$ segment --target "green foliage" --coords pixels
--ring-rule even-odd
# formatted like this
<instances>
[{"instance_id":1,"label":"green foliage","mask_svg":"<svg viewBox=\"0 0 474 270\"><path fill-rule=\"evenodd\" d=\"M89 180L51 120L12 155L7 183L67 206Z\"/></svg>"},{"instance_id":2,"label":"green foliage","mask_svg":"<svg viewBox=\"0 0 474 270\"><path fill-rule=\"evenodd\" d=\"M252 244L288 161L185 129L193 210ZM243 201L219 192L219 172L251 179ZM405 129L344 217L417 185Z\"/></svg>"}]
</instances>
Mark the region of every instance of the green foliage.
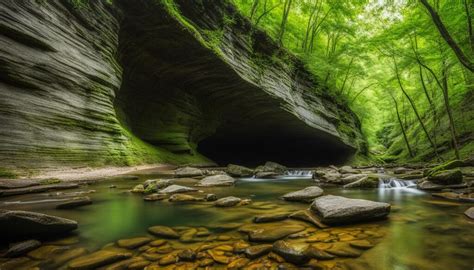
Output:
<instances>
[{"instance_id":1,"label":"green foliage","mask_svg":"<svg viewBox=\"0 0 474 270\"><path fill-rule=\"evenodd\" d=\"M416 1L350 1L302 0L293 2L282 42L283 46L301 58L309 69L325 83L332 94L346 101L361 119L363 132L367 137L371 152L386 161L424 161L437 159L433 147L434 143L442 159L452 159L454 155L450 125L442 89L436 80L442 84L442 77L447 77L448 98L454 117L454 125L458 139L472 137L474 130L474 75L463 67L441 36L424 6ZM467 13L474 14L472 5L465 6L463 1L428 1L434 6L453 38L467 55L474 59L474 41L467 28ZM233 0L237 7L256 25L277 39L284 11L283 0ZM461 140L461 157L467 157L474 146L469 140ZM415 157L410 157L402 133L403 127ZM393 98L398 102L402 125L400 126L394 107ZM417 117L407 97L413 102L422 122ZM425 126L428 136L424 133L421 123ZM400 83L405 91L406 95L401 91ZM420 67L419 61L427 67Z\"/></svg>"}]
</instances>

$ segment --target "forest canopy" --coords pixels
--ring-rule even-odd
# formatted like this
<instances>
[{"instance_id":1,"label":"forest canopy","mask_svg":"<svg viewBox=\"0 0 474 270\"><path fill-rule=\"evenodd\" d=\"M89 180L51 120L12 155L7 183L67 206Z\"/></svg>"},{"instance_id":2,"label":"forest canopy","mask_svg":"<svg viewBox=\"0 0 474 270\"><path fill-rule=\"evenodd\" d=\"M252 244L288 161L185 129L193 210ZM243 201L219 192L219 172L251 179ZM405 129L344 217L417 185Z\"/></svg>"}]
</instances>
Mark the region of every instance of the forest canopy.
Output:
<instances>
[{"instance_id":1,"label":"forest canopy","mask_svg":"<svg viewBox=\"0 0 474 270\"><path fill-rule=\"evenodd\" d=\"M472 17L474 4L473 0L424 0L416 1L394 0L365 1L293 0L233 0L237 7L258 27L266 31L282 46L300 57L311 71L329 86L331 94L341 97L357 114L361 120L363 130L368 140L371 153L386 161L401 160L439 160L465 157L474 151L472 140L474 123L472 107L474 83L473 69L474 55L474 38L472 26Z\"/></svg>"}]
</instances>

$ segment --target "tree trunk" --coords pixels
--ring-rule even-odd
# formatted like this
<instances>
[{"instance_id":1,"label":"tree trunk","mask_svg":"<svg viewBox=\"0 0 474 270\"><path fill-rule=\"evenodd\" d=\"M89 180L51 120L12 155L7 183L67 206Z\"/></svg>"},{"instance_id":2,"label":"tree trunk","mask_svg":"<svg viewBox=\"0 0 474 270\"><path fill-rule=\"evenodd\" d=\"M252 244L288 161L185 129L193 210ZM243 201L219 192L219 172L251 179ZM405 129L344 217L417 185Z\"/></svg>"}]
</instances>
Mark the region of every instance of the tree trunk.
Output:
<instances>
[{"instance_id":1,"label":"tree trunk","mask_svg":"<svg viewBox=\"0 0 474 270\"><path fill-rule=\"evenodd\" d=\"M442 75L443 91L444 105L445 105L449 120L451 135L452 139L452 143L455 153L457 159L460 159L460 157L457 140L457 136L453 118L451 108L449 102L448 81L447 77L448 73L445 61L443 59L442 66Z\"/></svg>"},{"instance_id":2,"label":"tree trunk","mask_svg":"<svg viewBox=\"0 0 474 270\"><path fill-rule=\"evenodd\" d=\"M398 107L398 104L396 100L391 93L390 95L394 103L396 110L397 117L401 130L403 134L404 140L406 144L407 148L409 152L410 157L414 157L413 153L408 140L400 115Z\"/></svg>"},{"instance_id":3,"label":"tree trunk","mask_svg":"<svg viewBox=\"0 0 474 270\"><path fill-rule=\"evenodd\" d=\"M278 39L277 39L279 44L282 45L282 43L284 35L286 28L286 26L288 19L289 14L291 9L292 1L293 0L285 0L283 14L279 32L278 35Z\"/></svg>"},{"instance_id":4,"label":"tree trunk","mask_svg":"<svg viewBox=\"0 0 474 270\"><path fill-rule=\"evenodd\" d=\"M456 42L452 37L442 21L439 15L427 1L428 0L420 0L422 4L423 4L430 14L433 21L439 32L442 37L453 51L458 59L462 65L466 67L469 71L474 72L474 63L467 57L459 46Z\"/></svg>"}]
</instances>

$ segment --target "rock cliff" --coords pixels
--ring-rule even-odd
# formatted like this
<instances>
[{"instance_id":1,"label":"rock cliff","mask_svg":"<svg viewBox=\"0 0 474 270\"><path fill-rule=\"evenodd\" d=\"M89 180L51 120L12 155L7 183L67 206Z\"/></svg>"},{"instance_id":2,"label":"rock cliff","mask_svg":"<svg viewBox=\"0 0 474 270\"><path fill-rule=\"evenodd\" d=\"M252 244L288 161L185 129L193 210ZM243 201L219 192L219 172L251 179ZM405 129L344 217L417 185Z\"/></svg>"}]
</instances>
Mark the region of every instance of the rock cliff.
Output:
<instances>
[{"instance_id":1,"label":"rock cliff","mask_svg":"<svg viewBox=\"0 0 474 270\"><path fill-rule=\"evenodd\" d=\"M256 29L225 0L178 1L164 0L117 0L112 3L96 0L85 1L55 0L50 1L6 0L0 4L0 166L5 168L121 164L164 161L169 162L195 162L210 159L222 163L232 162L249 163L273 160L296 165L341 161L365 146L357 117L336 99L327 94L327 88L307 71L300 61L279 47L264 33Z\"/></svg>"}]
</instances>

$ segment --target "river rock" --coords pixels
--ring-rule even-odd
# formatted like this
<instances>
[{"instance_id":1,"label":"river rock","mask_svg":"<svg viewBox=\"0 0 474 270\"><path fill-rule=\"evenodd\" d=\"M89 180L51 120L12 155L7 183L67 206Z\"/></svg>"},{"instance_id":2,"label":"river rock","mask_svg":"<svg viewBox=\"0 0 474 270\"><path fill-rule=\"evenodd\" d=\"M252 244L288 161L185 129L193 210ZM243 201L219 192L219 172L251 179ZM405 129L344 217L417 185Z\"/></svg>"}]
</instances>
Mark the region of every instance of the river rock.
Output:
<instances>
[{"instance_id":1,"label":"river rock","mask_svg":"<svg viewBox=\"0 0 474 270\"><path fill-rule=\"evenodd\" d=\"M468 185L464 183L452 185L444 185L436 184L430 181L426 180L421 180L417 182L417 187L420 189L430 191L437 191L449 188L450 189L457 189L466 188L467 186Z\"/></svg>"},{"instance_id":2,"label":"river rock","mask_svg":"<svg viewBox=\"0 0 474 270\"><path fill-rule=\"evenodd\" d=\"M0 197L19 195L34 193L40 193L49 191L54 190L61 190L77 188L79 187L79 184L75 183L59 183L61 184L40 185L36 185L27 187L19 188L6 189L0 190Z\"/></svg>"},{"instance_id":3,"label":"river rock","mask_svg":"<svg viewBox=\"0 0 474 270\"><path fill-rule=\"evenodd\" d=\"M254 217L253 222L256 223L262 223L278 221L284 220L288 218L288 213L283 213L281 214L270 214L262 215Z\"/></svg>"},{"instance_id":4,"label":"river rock","mask_svg":"<svg viewBox=\"0 0 474 270\"><path fill-rule=\"evenodd\" d=\"M235 206L241 202L241 199L233 196L230 196L222 198L214 202L214 205L220 207L230 207Z\"/></svg>"},{"instance_id":5,"label":"river rock","mask_svg":"<svg viewBox=\"0 0 474 270\"><path fill-rule=\"evenodd\" d=\"M64 202L62 202L57 205L56 206L57 209L71 209L76 208L78 207L92 204L92 200L87 196L83 196L85 197L76 197Z\"/></svg>"},{"instance_id":6,"label":"river rock","mask_svg":"<svg viewBox=\"0 0 474 270\"><path fill-rule=\"evenodd\" d=\"M154 226L147 229L153 235L160 237L173 239L177 239L180 237L178 233L173 229L169 227L165 226Z\"/></svg>"},{"instance_id":7,"label":"river rock","mask_svg":"<svg viewBox=\"0 0 474 270\"><path fill-rule=\"evenodd\" d=\"M285 172L287 169L287 167L283 165L279 164L275 162L269 161L267 161L263 166L263 171L271 171L276 172L281 174Z\"/></svg>"},{"instance_id":8,"label":"river rock","mask_svg":"<svg viewBox=\"0 0 474 270\"><path fill-rule=\"evenodd\" d=\"M464 165L464 162L459 160L454 160L441 164L429 169L427 169L423 172L423 176L428 177L439 172L454 169L465 166Z\"/></svg>"},{"instance_id":9,"label":"river rock","mask_svg":"<svg viewBox=\"0 0 474 270\"><path fill-rule=\"evenodd\" d=\"M254 172L252 169L242 166L231 164L229 164L226 169L226 171L229 175L237 177L246 177L251 176L255 173Z\"/></svg>"},{"instance_id":10,"label":"river rock","mask_svg":"<svg viewBox=\"0 0 474 270\"><path fill-rule=\"evenodd\" d=\"M463 179L463 176L461 170L457 169L453 169L451 170L447 170L439 171L432 173L428 176L428 180L436 184L447 185L457 184L461 184Z\"/></svg>"},{"instance_id":11,"label":"river rock","mask_svg":"<svg viewBox=\"0 0 474 270\"><path fill-rule=\"evenodd\" d=\"M207 201L216 201L218 199L217 195L213 194L206 194L205 199Z\"/></svg>"},{"instance_id":12,"label":"river rock","mask_svg":"<svg viewBox=\"0 0 474 270\"><path fill-rule=\"evenodd\" d=\"M243 226L238 230L248 234L250 241L259 242L273 242L281 239L291 234L297 233L302 231L306 228L304 226L297 224L289 224L271 223L266 224L250 225Z\"/></svg>"},{"instance_id":13,"label":"river rock","mask_svg":"<svg viewBox=\"0 0 474 270\"><path fill-rule=\"evenodd\" d=\"M143 193L145 192L145 188L143 184L139 184L135 186L131 191L133 193Z\"/></svg>"},{"instance_id":14,"label":"river rock","mask_svg":"<svg viewBox=\"0 0 474 270\"><path fill-rule=\"evenodd\" d=\"M379 184L379 178L375 176L370 175L365 177L364 177L354 182L344 185L344 188L378 188Z\"/></svg>"},{"instance_id":15,"label":"river rock","mask_svg":"<svg viewBox=\"0 0 474 270\"><path fill-rule=\"evenodd\" d=\"M31 251L37 248L41 245L41 242L37 240L28 240L26 241L20 242L12 244L10 246L6 253L5 252L4 257L18 257Z\"/></svg>"},{"instance_id":16,"label":"river rock","mask_svg":"<svg viewBox=\"0 0 474 270\"><path fill-rule=\"evenodd\" d=\"M338 257L355 258L360 257L362 253L359 251L355 249L350 247L349 244L345 243L337 243L335 244L334 244L329 248L325 250L328 253L334 255Z\"/></svg>"},{"instance_id":17,"label":"river rock","mask_svg":"<svg viewBox=\"0 0 474 270\"><path fill-rule=\"evenodd\" d=\"M81 270L84 269L94 269L122 260L132 257L132 253L119 251L105 250L100 250L91 254L80 257L73 260L68 265L69 269Z\"/></svg>"},{"instance_id":18,"label":"river rock","mask_svg":"<svg viewBox=\"0 0 474 270\"><path fill-rule=\"evenodd\" d=\"M469 218L474 220L474 207L471 207L465 211L464 214Z\"/></svg>"},{"instance_id":19,"label":"river rock","mask_svg":"<svg viewBox=\"0 0 474 270\"><path fill-rule=\"evenodd\" d=\"M204 174L204 173L201 169L190 167L182 167L184 168L179 168L175 170L175 176L180 177L190 177L203 176Z\"/></svg>"},{"instance_id":20,"label":"river rock","mask_svg":"<svg viewBox=\"0 0 474 270\"><path fill-rule=\"evenodd\" d=\"M123 239L117 241L117 245L122 248L133 249L137 248L146 244L152 241L153 239L149 237L135 237L137 238Z\"/></svg>"},{"instance_id":21,"label":"river rock","mask_svg":"<svg viewBox=\"0 0 474 270\"><path fill-rule=\"evenodd\" d=\"M443 192L441 193L432 193L432 196L437 198L441 198L449 200L463 202L467 202L474 203L474 193L468 194L463 194L452 192Z\"/></svg>"},{"instance_id":22,"label":"river rock","mask_svg":"<svg viewBox=\"0 0 474 270\"><path fill-rule=\"evenodd\" d=\"M170 194L177 193L193 192L197 191L197 189L189 187L178 185L173 184L157 192L162 193Z\"/></svg>"},{"instance_id":23,"label":"river rock","mask_svg":"<svg viewBox=\"0 0 474 270\"><path fill-rule=\"evenodd\" d=\"M83 255L87 254L89 252L84 248L74 248L65 251L61 254L55 255L52 261L49 265L47 266L52 268L53 269L58 269L69 261Z\"/></svg>"},{"instance_id":24,"label":"river rock","mask_svg":"<svg viewBox=\"0 0 474 270\"><path fill-rule=\"evenodd\" d=\"M323 190L319 187L315 186L311 186L297 191L288 193L282 196L282 199L289 201L293 201L308 202L312 201L313 199L322 195L323 194Z\"/></svg>"},{"instance_id":25,"label":"river rock","mask_svg":"<svg viewBox=\"0 0 474 270\"><path fill-rule=\"evenodd\" d=\"M349 245L355 248L364 250L369 249L375 246L370 242L367 240L354 240L356 241L352 241L348 244L351 244Z\"/></svg>"},{"instance_id":26,"label":"river rock","mask_svg":"<svg viewBox=\"0 0 474 270\"><path fill-rule=\"evenodd\" d=\"M363 178L367 176L367 174L347 174L340 178L341 185L342 184L348 184L354 182Z\"/></svg>"},{"instance_id":27,"label":"river rock","mask_svg":"<svg viewBox=\"0 0 474 270\"><path fill-rule=\"evenodd\" d=\"M194 261L196 258L196 254L193 250L189 249L185 249L178 253L178 256L180 260L187 261Z\"/></svg>"},{"instance_id":28,"label":"river rock","mask_svg":"<svg viewBox=\"0 0 474 270\"><path fill-rule=\"evenodd\" d=\"M173 194L169 199L170 202L189 202L204 201L204 199L203 198L199 198L191 195L183 194Z\"/></svg>"},{"instance_id":29,"label":"river rock","mask_svg":"<svg viewBox=\"0 0 474 270\"><path fill-rule=\"evenodd\" d=\"M18 211L0 210L0 230L5 237L14 237L32 235L50 235L55 236L59 234L69 232L77 229L78 225L76 221L54 216L39 213L24 211Z\"/></svg>"},{"instance_id":30,"label":"river rock","mask_svg":"<svg viewBox=\"0 0 474 270\"><path fill-rule=\"evenodd\" d=\"M314 225L320 228L327 228L328 226L322 223L319 219L312 211L308 210L304 209L306 210L300 210L293 213L289 215L290 218L300 220L305 221Z\"/></svg>"},{"instance_id":31,"label":"river rock","mask_svg":"<svg viewBox=\"0 0 474 270\"><path fill-rule=\"evenodd\" d=\"M200 182L196 185L205 187L218 186L230 186L234 185L235 181L235 179L230 176L226 175L212 175L214 176L210 176L206 177L200 181Z\"/></svg>"},{"instance_id":32,"label":"river rock","mask_svg":"<svg viewBox=\"0 0 474 270\"><path fill-rule=\"evenodd\" d=\"M328 224L346 224L348 223L365 221L385 217L390 213L390 204L359 199L351 199L339 196L327 195L315 199L311 206L311 210L317 214L320 217L322 222Z\"/></svg>"},{"instance_id":33,"label":"river rock","mask_svg":"<svg viewBox=\"0 0 474 270\"><path fill-rule=\"evenodd\" d=\"M339 173L344 174L357 174L361 172L360 170L354 169L350 166L346 165L347 166L342 166L339 170L338 169Z\"/></svg>"},{"instance_id":34,"label":"river rock","mask_svg":"<svg viewBox=\"0 0 474 270\"><path fill-rule=\"evenodd\" d=\"M306 252L308 245L306 244L297 244L291 243L287 241L280 240L273 243L273 252L274 252L284 258L288 262L293 263L298 265L303 264L309 261L309 258Z\"/></svg>"},{"instance_id":35,"label":"river rock","mask_svg":"<svg viewBox=\"0 0 474 270\"><path fill-rule=\"evenodd\" d=\"M260 172L256 172L255 176L256 178L265 179L269 179L278 177L278 176L282 174L276 172L272 172L258 171Z\"/></svg>"},{"instance_id":36,"label":"river rock","mask_svg":"<svg viewBox=\"0 0 474 270\"><path fill-rule=\"evenodd\" d=\"M11 189L24 188L34 186L36 186L40 184L38 180L18 179L0 179L0 189Z\"/></svg>"},{"instance_id":37,"label":"river rock","mask_svg":"<svg viewBox=\"0 0 474 270\"><path fill-rule=\"evenodd\" d=\"M311 245L308 248L306 251L306 255L311 258L313 258L319 260L330 260L335 258L335 256L328 253L321 249L315 247Z\"/></svg>"},{"instance_id":38,"label":"river rock","mask_svg":"<svg viewBox=\"0 0 474 270\"><path fill-rule=\"evenodd\" d=\"M147 195L143 197L143 200L146 201L157 201L164 200L168 196L167 194L159 193L155 193L153 194Z\"/></svg>"},{"instance_id":39,"label":"river rock","mask_svg":"<svg viewBox=\"0 0 474 270\"><path fill-rule=\"evenodd\" d=\"M152 185L157 189L162 189L169 186L173 184L173 180L171 179L149 179L151 180L146 180L143 184L144 188L146 189L151 185Z\"/></svg>"},{"instance_id":40,"label":"river rock","mask_svg":"<svg viewBox=\"0 0 474 270\"><path fill-rule=\"evenodd\" d=\"M251 259L255 259L264 255L268 254L272 249L272 245L268 244L264 244L260 245L257 245L251 246L245 249L244 253L245 253L247 257Z\"/></svg>"}]
</instances>

